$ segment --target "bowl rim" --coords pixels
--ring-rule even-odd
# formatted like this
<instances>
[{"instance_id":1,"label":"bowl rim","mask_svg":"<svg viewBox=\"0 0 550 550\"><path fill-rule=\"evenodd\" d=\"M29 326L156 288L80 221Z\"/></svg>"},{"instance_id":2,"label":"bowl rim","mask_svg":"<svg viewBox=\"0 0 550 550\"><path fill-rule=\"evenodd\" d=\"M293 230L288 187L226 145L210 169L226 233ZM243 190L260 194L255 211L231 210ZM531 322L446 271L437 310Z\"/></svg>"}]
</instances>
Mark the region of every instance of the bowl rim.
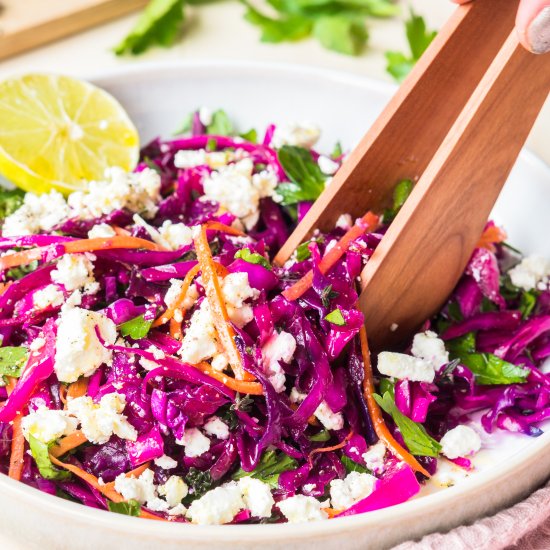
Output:
<instances>
[{"instance_id":1,"label":"bowl rim","mask_svg":"<svg viewBox=\"0 0 550 550\"><path fill-rule=\"evenodd\" d=\"M93 522L95 526L162 539L178 535L190 541L204 541L206 533L209 542L257 542L263 539L276 540L297 540L373 527L381 527L390 519L392 523L419 514L432 513L452 504L454 500L476 490L486 489L498 479L511 474L523 464L536 458L550 442L550 431L544 433L535 440L521 453L514 454L497 467L486 469L452 487L387 508L353 516L301 524L243 525L198 525L176 522L145 521L139 518L110 513L73 502L42 492L21 482L10 479L6 474L0 474L0 487L6 496L12 496L38 508L42 502L50 514L57 513L67 521ZM249 73L277 73L309 78L316 78L354 86L391 95L397 90L397 85L369 77L338 70L279 62L261 62L241 60L225 60L200 59L191 61L142 62L81 75L87 80L100 86L106 85L109 80L125 77L142 77L168 71L203 72L215 70L217 74L237 70ZM522 159L536 169L546 171L550 182L550 167L530 151L524 149L521 154Z\"/></svg>"}]
</instances>

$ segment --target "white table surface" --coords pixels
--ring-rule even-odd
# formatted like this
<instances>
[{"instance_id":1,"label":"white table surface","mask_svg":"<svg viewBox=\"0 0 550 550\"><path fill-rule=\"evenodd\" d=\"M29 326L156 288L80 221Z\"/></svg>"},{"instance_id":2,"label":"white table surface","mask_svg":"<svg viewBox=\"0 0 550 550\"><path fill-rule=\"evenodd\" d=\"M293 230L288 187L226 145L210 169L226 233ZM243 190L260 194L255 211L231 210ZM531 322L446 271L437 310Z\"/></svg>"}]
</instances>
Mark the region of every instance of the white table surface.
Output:
<instances>
[{"instance_id":1,"label":"white table surface","mask_svg":"<svg viewBox=\"0 0 550 550\"><path fill-rule=\"evenodd\" d=\"M370 23L371 45L361 57L350 57L326 51L314 40L272 45L259 43L259 30L243 20L244 7L237 1L216 3L187 10L187 20L184 36L180 43L169 49L156 48L138 57L117 58L110 50L132 26L137 16L132 15L7 60L0 63L0 78L10 74L34 70L51 71L82 76L93 74L104 69L130 64L168 60L187 60L216 59L249 60L265 62L284 62L330 68L391 80L385 72L384 51L389 49L406 50L403 24L398 20L378 20ZM425 16L431 28L439 27L454 8L449 0L408 0L416 11ZM544 136L550 136L550 104L549 100L530 138L529 146L550 164L550 148Z\"/></svg>"}]
</instances>

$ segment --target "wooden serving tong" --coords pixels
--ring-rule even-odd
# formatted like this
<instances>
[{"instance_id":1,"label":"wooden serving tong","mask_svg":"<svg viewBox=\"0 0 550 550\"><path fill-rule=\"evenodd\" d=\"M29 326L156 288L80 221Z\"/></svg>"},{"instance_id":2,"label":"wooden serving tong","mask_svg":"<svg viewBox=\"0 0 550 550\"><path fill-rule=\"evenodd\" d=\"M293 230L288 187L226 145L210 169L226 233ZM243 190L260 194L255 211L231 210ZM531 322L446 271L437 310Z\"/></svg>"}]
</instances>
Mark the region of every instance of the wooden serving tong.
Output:
<instances>
[{"instance_id":1,"label":"wooden serving tong","mask_svg":"<svg viewBox=\"0 0 550 550\"><path fill-rule=\"evenodd\" d=\"M327 231L333 228L340 214L347 213L360 218L368 209L378 213L391 204L393 189L399 180L407 178L416 182L414 189L362 272L362 292L358 303L364 314L372 348L376 350L402 342L442 306L458 281L481 235L491 210L550 91L550 55L538 56L527 52L519 43L513 26L519 0L476 0L458 8L379 117L278 253L274 262L283 264L300 243L309 238L315 228Z\"/></svg>"}]
</instances>

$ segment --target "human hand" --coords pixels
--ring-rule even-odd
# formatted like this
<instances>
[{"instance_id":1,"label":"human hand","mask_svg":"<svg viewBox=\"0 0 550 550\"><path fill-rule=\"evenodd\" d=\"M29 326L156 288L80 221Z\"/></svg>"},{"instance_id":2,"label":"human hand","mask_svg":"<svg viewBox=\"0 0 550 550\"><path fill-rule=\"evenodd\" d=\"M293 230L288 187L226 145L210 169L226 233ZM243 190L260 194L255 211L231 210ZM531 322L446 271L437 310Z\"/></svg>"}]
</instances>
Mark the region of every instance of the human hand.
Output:
<instances>
[{"instance_id":1,"label":"human hand","mask_svg":"<svg viewBox=\"0 0 550 550\"><path fill-rule=\"evenodd\" d=\"M521 0L516 19L516 27L519 37L519 39L523 46L534 53L540 54L550 52L550 0ZM460 4L466 3L472 0L452 0Z\"/></svg>"}]
</instances>

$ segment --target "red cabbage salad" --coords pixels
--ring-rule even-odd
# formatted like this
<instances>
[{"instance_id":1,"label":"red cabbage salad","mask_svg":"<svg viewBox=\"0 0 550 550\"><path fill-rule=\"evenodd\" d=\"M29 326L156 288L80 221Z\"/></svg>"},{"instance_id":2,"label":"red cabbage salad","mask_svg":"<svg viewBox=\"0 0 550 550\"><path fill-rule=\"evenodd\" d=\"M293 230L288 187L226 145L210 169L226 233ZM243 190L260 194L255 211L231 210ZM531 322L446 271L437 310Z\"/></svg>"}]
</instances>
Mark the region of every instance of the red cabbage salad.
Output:
<instances>
[{"instance_id":1,"label":"red cabbage salad","mask_svg":"<svg viewBox=\"0 0 550 550\"><path fill-rule=\"evenodd\" d=\"M489 222L457 287L439 314L427 321L405 349L385 351L370 357L363 317L357 306L357 278L413 186L409 180L397 183L392 208L354 220L343 214L330 234L315 233L283 267L271 263L276 252L339 167L344 157L339 147L325 156L314 149L320 131L312 123L269 127L259 141L254 130L238 135L224 112L202 109L192 114L176 139L156 139L142 150L141 160L133 174L112 167L103 179L65 197L55 191L40 196L5 190L0 196L0 431L0 468L4 474L47 493L112 512L158 520L202 524L298 523L349 516L398 504L414 496L443 463L468 473L474 469L471 459L491 434L503 430L533 437L542 434L538 424L550 415L550 379L542 366L550 354L550 263L539 257L523 257L504 242L504 231Z\"/></svg>"}]
</instances>

